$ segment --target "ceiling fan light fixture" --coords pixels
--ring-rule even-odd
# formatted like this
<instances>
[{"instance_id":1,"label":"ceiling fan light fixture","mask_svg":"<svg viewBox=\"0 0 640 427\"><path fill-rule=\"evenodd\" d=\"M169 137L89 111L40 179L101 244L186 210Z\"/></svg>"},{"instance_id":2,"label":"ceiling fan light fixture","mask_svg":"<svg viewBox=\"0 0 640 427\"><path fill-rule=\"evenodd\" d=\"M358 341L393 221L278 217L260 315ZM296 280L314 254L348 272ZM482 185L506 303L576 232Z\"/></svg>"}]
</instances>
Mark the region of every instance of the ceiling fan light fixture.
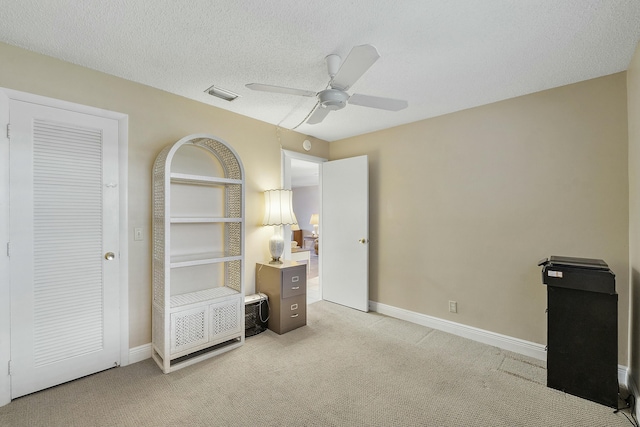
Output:
<instances>
[{"instance_id":1,"label":"ceiling fan light fixture","mask_svg":"<svg viewBox=\"0 0 640 427\"><path fill-rule=\"evenodd\" d=\"M217 87L214 85L204 91L208 94L222 99L229 102L233 101L239 97L239 95L231 91Z\"/></svg>"},{"instance_id":2,"label":"ceiling fan light fixture","mask_svg":"<svg viewBox=\"0 0 640 427\"><path fill-rule=\"evenodd\" d=\"M318 97L319 99L320 105L324 108L331 110L339 110L345 107L349 96L346 92L336 89L328 89L319 93Z\"/></svg>"},{"instance_id":3,"label":"ceiling fan light fixture","mask_svg":"<svg viewBox=\"0 0 640 427\"><path fill-rule=\"evenodd\" d=\"M331 79L333 79L337 73L340 67L341 57L335 54L330 54L332 55L328 55L325 59L328 73Z\"/></svg>"}]
</instances>

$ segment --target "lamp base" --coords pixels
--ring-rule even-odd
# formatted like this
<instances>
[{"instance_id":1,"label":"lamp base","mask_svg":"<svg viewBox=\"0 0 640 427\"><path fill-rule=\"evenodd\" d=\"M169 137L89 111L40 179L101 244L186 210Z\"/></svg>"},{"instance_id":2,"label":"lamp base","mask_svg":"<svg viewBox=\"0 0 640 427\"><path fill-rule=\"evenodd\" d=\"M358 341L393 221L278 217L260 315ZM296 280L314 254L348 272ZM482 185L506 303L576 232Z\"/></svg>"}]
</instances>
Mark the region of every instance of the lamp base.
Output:
<instances>
[{"instance_id":1,"label":"lamp base","mask_svg":"<svg viewBox=\"0 0 640 427\"><path fill-rule=\"evenodd\" d=\"M280 259L283 253L284 249L284 239L280 234L278 229L270 239L269 244L269 248L272 259L269 263L272 264L282 264L282 261Z\"/></svg>"}]
</instances>

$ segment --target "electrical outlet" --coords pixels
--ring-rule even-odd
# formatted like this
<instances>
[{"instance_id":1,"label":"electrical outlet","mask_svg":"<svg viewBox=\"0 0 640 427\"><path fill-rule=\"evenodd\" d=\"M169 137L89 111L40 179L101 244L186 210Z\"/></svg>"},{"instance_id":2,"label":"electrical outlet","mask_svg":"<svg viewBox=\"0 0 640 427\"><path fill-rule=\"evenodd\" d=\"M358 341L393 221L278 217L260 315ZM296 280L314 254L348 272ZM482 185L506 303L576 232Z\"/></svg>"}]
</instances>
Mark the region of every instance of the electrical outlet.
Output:
<instances>
[{"instance_id":1,"label":"electrical outlet","mask_svg":"<svg viewBox=\"0 0 640 427\"><path fill-rule=\"evenodd\" d=\"M451 301L450 299L449 304L449 312L453 313L457 313L458 311L457 306L457 302L455 301Z\"/></svg>"},{"instance_id":2,"label":"electrical outlet","mask_svg":"<svg viewBox=\"0 0 640 427\"><path fill-rule=\"evenodd\" d=\"M137 241L142 241L143 239L143 233L142 228L134 228L134 240Z\"/></svg>"}]
</instances>

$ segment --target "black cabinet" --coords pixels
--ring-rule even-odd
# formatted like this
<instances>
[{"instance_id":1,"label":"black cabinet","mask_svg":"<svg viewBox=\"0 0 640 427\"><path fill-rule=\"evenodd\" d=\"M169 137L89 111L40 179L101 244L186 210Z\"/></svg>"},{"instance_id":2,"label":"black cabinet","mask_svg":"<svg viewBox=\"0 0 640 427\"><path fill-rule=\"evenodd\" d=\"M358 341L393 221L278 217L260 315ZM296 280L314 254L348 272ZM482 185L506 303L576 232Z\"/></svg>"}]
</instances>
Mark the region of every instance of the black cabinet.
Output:
<instances>
[{"instance_id":1,"label":"black cabinet","mask_svg":"<svg viewBox=\"0 0 640 427\"><path fill-rule=\"evenodd\" d=\"M611 407L618 408L617 358L617 304L618 296L615 291L615 276L603 260L553 256L541 262L543 282L547 287L548 302L547 357L547 386Z\"/></svg>"}]
</instances>

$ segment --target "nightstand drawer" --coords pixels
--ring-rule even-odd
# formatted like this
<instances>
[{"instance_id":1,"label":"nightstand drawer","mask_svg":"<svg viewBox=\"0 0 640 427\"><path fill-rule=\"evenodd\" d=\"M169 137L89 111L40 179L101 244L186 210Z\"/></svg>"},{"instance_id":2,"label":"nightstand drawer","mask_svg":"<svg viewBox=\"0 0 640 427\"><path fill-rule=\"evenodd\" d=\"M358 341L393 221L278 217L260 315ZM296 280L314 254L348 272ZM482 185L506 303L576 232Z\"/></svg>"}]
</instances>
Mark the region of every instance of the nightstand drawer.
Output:
<instances>
[{"instance_id":1,"label":"nightstand drawer","mask_svg":"<svg viewBox=\"0 0 640 427\"><path fill-rule=\"evenodd\" d=\"M306 325L306 295L301 295L282 300L281 313L281 328L283 332L289 331L296 328Z\"/></svg>"},{"instance_id":2,"label":"nightstand drawer","mask_svg":"<svg viewBox=\"0 0 640 427\"><path fill-rule=\"evenodd\" d=\"M281 294L283 299L306 294L306 268L303 264L294 268L290 268L282 271L282 289Z\"/></svg>"}]
</instances>

